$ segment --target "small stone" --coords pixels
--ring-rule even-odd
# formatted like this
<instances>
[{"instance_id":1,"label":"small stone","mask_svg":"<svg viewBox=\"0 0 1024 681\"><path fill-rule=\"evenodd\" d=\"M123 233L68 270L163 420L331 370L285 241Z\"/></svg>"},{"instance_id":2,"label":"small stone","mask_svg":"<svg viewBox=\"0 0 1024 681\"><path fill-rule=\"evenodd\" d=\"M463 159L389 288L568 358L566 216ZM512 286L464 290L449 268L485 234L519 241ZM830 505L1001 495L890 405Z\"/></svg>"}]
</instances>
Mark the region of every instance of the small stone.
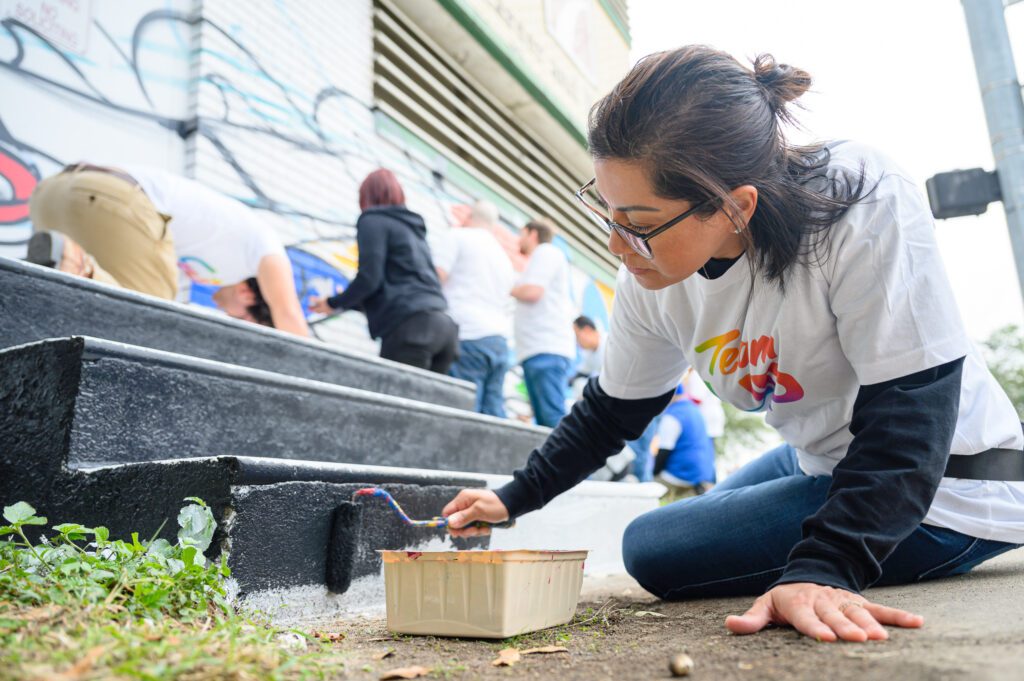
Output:
<instances>
[{"instance_id":1,"label":"small stone","mask_svg":"<svg viewBox=\"0 0 1024 681\"><path fill-rule=\"evenodd\" d=\"M307 646L307 640L302 636L293 632L281 632L275 636L275 640L281 648L296 650L304 650Z\"/></svg>"},{"instance_id":2,"label":"small stone","mask_svg":"<svg viewBox=\"0 0 1024 681\"><path fill-rule=\"evenodd\" d=\"M677 654L672 657L669 662L669 669L674 677L682 677L690 675L693 669L694 664L692 659L689 655L683 654Z\"/></svg>"}]
</instances>

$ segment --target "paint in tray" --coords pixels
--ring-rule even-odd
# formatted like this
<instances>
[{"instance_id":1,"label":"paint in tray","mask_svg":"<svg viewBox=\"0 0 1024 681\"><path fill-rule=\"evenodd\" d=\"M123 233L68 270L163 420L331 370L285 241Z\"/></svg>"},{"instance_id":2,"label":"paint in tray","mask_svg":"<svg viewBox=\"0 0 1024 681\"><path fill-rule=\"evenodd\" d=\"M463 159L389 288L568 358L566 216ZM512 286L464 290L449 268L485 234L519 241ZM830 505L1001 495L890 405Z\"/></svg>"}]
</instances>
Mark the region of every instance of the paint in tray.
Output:
<instances>
[{"instance_id":1,"label":"paint in tray","mask_svg":"<svg viewBox=\"0 0 1024 681\"><path fill-rule=\"evenodd\" d=\"M384 567L388 630L396 633L475 638L504 638L566 623L573 618L581 589L587 551L495 550L470 550L466 551L380 551Z\"/></svg>"}]
</instances>

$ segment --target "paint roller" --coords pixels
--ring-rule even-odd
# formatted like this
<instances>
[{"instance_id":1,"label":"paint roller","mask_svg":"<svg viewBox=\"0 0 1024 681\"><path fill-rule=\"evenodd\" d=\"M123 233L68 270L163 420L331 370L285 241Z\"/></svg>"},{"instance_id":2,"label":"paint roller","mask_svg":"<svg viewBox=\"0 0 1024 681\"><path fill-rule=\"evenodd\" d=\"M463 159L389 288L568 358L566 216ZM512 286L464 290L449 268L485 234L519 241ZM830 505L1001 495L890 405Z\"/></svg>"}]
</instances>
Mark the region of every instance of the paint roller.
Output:
<instances>
[{"instance_id":1,"label":"paint roller","mask_svg":"<svg viewBox=\"0 0 1024 681\"><path fill-rule=\"evenodd\" d=\"M359 497L376 497L384 500L406 525L415 527L434 528L448 527L448 519L440 516L422 520L413 519L408 516L390 493L380 488L373 487L356 490L351 501L342 503L335 509L333 517L333 527L328 548L327 565L327 586L332 593L344 593L351 584L356 552L359 543L362 527L362 505L357 502ZM483 521L474 521L465 526L479 528L512 528L516 522L511 519L500 523L491 523Z\"/></svg>"}]
</instances>

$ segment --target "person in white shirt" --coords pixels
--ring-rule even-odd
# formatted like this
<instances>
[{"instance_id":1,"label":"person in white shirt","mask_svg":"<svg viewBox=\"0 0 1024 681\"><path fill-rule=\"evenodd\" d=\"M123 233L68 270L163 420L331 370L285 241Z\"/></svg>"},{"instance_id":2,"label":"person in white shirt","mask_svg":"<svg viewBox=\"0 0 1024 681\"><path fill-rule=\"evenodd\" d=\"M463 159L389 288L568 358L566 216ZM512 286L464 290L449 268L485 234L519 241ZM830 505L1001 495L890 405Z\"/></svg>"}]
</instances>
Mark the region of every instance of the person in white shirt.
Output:
<instances>
[{"instance_id":1,"label":"person in white shirt","mask_svg":"<svg viewBox=\"0 0 1024 681\"><path fill-rule=\"evenodd\" d=\"M510 328L510 290L514 281L514 271L510 260L490 230L498 224L498 208L490 201L476 201L465 224L452 229L433 254L434 264L449 306L448 312L459 326L459 356L448 371L451 376L475 383L477 389L476 412L506 418L503 390L505 376L509 367L509 352L507 338Z\"/></svg>"},{"instance_id":2,"label":"person in white shirt","mask_svg":"<svg viewBox=\"0 0 1024 681\"><path fill-rule=\"evenodd\" d=\"M142 166L112 167L78 163L39 183L30 199L30 213L35 232L30 239L27 260L105 283L172 300L177 297L179 273L196 283L219 287L212 297L218 307L232 317L271 326L305 337L309 331L296 293L291 264L279 239L252 209L195 181L157 168Z\"/></svg>"},{"instance_id":3,"label":"person in white shirt","mask_svg":"<svg viewBox=\"0 0 1024 681\"><path fill-rule=\"evenodd\" d=\"M538 508L597 469L669 402L678 378L690 366L718 397L745 411L761 411L785 441L702 495L661 507L634 520L623 535L623 556L627 569L646 589L666 599L755 595L751 609L724 622L735 634L751 634L773 624L788 625L819 641L886 639L885 626L921 627L923 617L870 601L860 593L870 585L904 585L968 572L985 560L1024 545L1024 432L1014 408L965 332L935 238L933 218L919 188L892 160L864 145L844 141L800 146L788 143L782 125L792 120L788 104L810 88L809 74L761 54L749 69L726 53L704 46L689 46L645 57L591 112L588 139L596 176L575 192L581 207L608 236L608 249L622 260L601 375L511 482L496 490L464 490L442 510L457 537L483 533L471 521L499 522Z\"/></svg>"},{"instance_id":4,"label":"person in white shirt","mask_svg":"<svg viewBox=\"0 0 1024 681\"><path fill-rule=\"evenodd\" d=\"M599 374L603 361L604 351L602 335L596 324L591 318L582 315L573 320L573 331L575 335L577 344L581 352L581 358L576 370L576 376L573 381L575 386L580 378L584 381ZM577 395L574 389L574 393L578 400L582 396L582 386L580 387Z\"/></svg>"},{"instance_id":5,"label":"person in white shirt","mask_svg":"<svg viewBox=\"0 0 1024 681\"><path fill-rule=\"evenodd\" d=\"M525 383L536 424L553 428L565 414L565 397L571 362L576 353L571 323L575 315L571 299L568 261L560 249L553 245L554 229L546 220L535 220L526 224L520 232L520 251L530 259L511 293L516 300L514 323L516 356L523 369Z\"/></svg>"},{"instance_id":6,"label":"person in white shirt","mask_svg":"<svg viewBox=\"0 0 1024 681\"><path fill-rule=\"evenodd\" d=\"M572 383L574 399L582 399L587 380L598 375L604 360L604 337L593 320L585 316L580 316L573 321L573 328L582 356ZM652 442L658 431L660 417L653 420L638 439L627 441L627 445L634 455L632 461L628 462L629 470L616 471L611 480L626 479L630 481L648 482L653 480L653 472L654 458L651 451ZM632 470L632 478L624 477Z\"/></svg>"},{"instance_id":7,"label":"person in white shirt","mask_svg":"<svg viewBox=\"0 0 1024 681\"><path fill-rule=\"evenodd\" d=\"M684 376L682 382L686 395L698 406L704 421L706 433L713 443L718 438L725 434L726 416L720 399L708 388L706 384L694 371L690 370Z\"/></svg>"}]
</instances>

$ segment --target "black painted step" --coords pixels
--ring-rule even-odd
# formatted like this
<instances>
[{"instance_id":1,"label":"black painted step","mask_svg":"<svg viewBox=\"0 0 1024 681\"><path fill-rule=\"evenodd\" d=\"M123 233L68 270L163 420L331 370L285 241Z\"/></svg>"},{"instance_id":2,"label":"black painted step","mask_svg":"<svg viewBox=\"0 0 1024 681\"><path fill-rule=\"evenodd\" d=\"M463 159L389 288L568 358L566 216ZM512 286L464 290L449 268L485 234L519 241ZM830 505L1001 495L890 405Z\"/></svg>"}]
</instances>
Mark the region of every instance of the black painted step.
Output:
<instances>
[{"instance_id":1,"label":"black painted step","mask_svg":"<svg viewBox=\"0 0 1024 681\"><path fill-rule=\"evenodd\" d=\"M42 341L0 351L0 437L32 457L34 451L73 467L211 456L233 455L506 474L523 465L530 451L546 438L546 429L416 401L91 338L77 337Z\"/></svg>"},{"instance_id":2,"label":"black painted step","mask_svg":"<svg viewBox=\"0 0 1024 681\"><path fill-rule=\"evenodd\" d=\"M449 540L454 548L486 548L488 539L452 540L444 530L405 526L390 508L378 500L363 500L359 527L335 527L333 520L336 507L352 500L353 491L365 486L381 486L388 490L412 517L432 517L462 488L483 486L483 481L470 475L420 470L296 461L284 462L247 457L222 457L162 461L73 469L55 466L43 482L25 459L13 460L8 450L0 449L0 504L9 505L24 499L53 524L71 521L108 527L113 537L127 538L132 531L149 538L163 525L159 535L174 543L177 528L175 518L186 497L199 496L211 507L219 527L206 557L215 558L224 550L241 598L253 593L312 586L326 593L332 536L339 532L355 532L355 555L339 557L350 565L353 579L380 575L379 549L412 549L432 540Z\"/></svg>"},{"instance_id":3,"label":"black painted step","mask_svg":"<svg viewBox=\"0 0 1024 681\"><path fill-rule=\"evenodd\" d=\"M100 284L16 260L0 257L0 349L43 339L79 335L90 336L217 361L468 410L474 407L474 389L469 383L362 354L349 352L312 340L307 340L199 309Z\"/></svg>"}]
</instances>

